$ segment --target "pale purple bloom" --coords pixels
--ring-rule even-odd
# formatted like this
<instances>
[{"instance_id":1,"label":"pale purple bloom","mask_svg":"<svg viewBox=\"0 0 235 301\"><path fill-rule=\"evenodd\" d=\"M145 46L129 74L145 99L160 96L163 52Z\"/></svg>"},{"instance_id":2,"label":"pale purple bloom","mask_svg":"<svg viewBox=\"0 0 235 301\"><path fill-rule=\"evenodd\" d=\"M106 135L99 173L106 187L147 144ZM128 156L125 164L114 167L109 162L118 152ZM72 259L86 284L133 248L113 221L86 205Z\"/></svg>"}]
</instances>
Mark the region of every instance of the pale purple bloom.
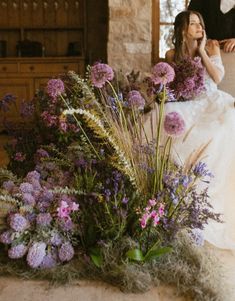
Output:
<instances>
[{"instance_id":1,"label":"pale purple bloom","mask_svg":"<svg viewBox=\"0 0 235 301\"><path fill-rule=\"evenodd\" d=\"M151 206L152 207L156 205L156 199L149 199L148 203L150 207Z\"/></svg>"},{"instance_id":2,"label":"pale purple bloom","mask_svg":"<svg viewBox=\"0 0 235 301\"><path fill-rule=\"evenodd\" d=\"M148 221L150 217L149 213L144 213L142 217L140 219L140 224L142 229L146 228L147 224Z\"/></svg>"},{"instance_id":3,"label":"pale purple bloom","mask_svg":"<svg viewBox=\"0 0 235 301\"><path fill-rule=\"evenodd\" d=\"M52 79L48 81L47 86L47 92L50 97L54 100L60 95L63 93L64 93L65 89L63 81L60 79Z\"/></svg>"},{"instance_id":4,"label":"pale purple bloom","mask_svg":"<svg viewBox=\"0 0 235 301\"><path fill-rule=\"evenodd\" d=\"M2 242L4 244L11 244L12 242L12 231L8 230L6 232L5 230L2 234L1 232L0 238L0 242Z\"/></svg>"},{"instance_id":5,"label":"pale purple bloom","mask_svg":"<svg viewBox=\"0 0 235 301\"><path fill-rule=\"evenodd\" d=\"M25 204L29 205L34 206L36 202L34 196L30 193L24 193L23 192L22 197L24 204Z\"/></svg>"},{"instance_id":6,"label":"pale purple bloom","mask_svg":"<svg viewBox=\"0 0 235 301\"><path fill-rule=\"evenodd\" d=\"M39 182L40 178L40 173L35 170L34 171L28 172L26 178L30 183L32 180L38 180ZM37 152L39 151L38 149Z\"/></svg>"},{"instance_id":7,"label":"pale purple bloom","mask_svg":"<svg viewBox=\"0 0 235 301\"><path fill-rule=\"evenodd\" d=\"M26 246L23 244L20 244L13 246L8 250L8 254L9 258L14 259L22 258L26 253L27 251L27 246Z\"/></svg>"},{"instance_id":8,"label":"pale purple bloom","mask_svg":"<svg viewBox=\"0 0 235 301\"><path fill-rule=\"evenodd\" d=\"M52 254L52 252L50 252L46 254L43 259L41 265L40 263L40 268L43 269L49 269L53 268L57 265L56 254Z\"/></svg>"},{"instance_id":9,"label":"pale purple bloom","mask_svg":"<svg viewBox=\"0 0 235 301\"><path fill-rule=\"evenodd\" d=\"M9 220L10 227L14 230L18 232L19 232L23 231L29 227L29 223L27 219L25 217L18 213L14 213L16 214L11 214Z\"/></svg>"},{"instance_id":10,"label":"pale purple bloom","mask_svg":"<svg viewBox=\"0 0 235 301\"><path fill-rule=\"evenodd\" d=\"M127 204L129 200L128 197L124 196L126 197L123 197L122 202L123 204Z\"/></svg>"},{"instance_id":11,"label":"pale purple bloom","mask_svg":"<svg viewBox=\"0 0 235 301\"><path fill-rule=\"evenodd\" d=\"M32 101L30 102L22 101L22 103L20 105L20 114L23 118L27 118L32 116L35 110L35 107Z\"/></svg>"},{"instance_id":12,"label":"pale purple bloom","mask_svg":"<svg viewBox=\"0 0 235 301\"><path fill-rule=\"evenodd\" d=\"M15 186L14 182L10 180L3 182L3 188L9 192L12 192L14 190Z\"/></svg>"},{"instance_id":13,"label":"pale purple bloom","mask_svg":"<svg viewBox=\"0 0 235 301\"><path fill-rule=\"evenodd\" d=\"M140 110L144 109L145 104L145 100L142 96L139 91L135 90L130 91L127 95L127 100L128 106L133 107L131 108L136 108Z\"/></svg>"},{"instance_id":14,"label":"pale purple bloom","mask_svg":"<svg viewBox=\"0 0 235 301\"><path fill-rule=\"evenodd\" d=\"M98 63L91 67L91 80L93 85L98 88L102 88L105 84L107 81L111 81L113 79L114 75L114 73L112 69L109 65L100 63Z\"/></svg>"},{"instance_id":15,"label":"pale purple bloom","mask_svg":"<svg viewBox=\"0 0 235 301\"><path fill-rule=\"evenodd\" d=\"M70 261L73 258L74 254L74 249L70 242L66 242L62 244L59 250L58 256L59 254L59 258L62 262L66 261Z\"/></svg>"},{"instance_id":16,"label":"pale purple bloom","mask_svg":"<svg viewBox=\"0 0 235 301\"><path fill-rule=\"evenodd\" d=\"M175 112L171 112L167 114L166 115L164 121L164 128L166 133L170 136L179 136L184 133L185 129L185 123L183 119L179 113Z\"/></svg>"},{"instance_id":17,"label":"pale purple bloom","mask_svg":"<svg viewBox=\"0 0 235 301\"><path fill-rule=\"evenodd\" d=\"M73 211L78 211L79 209L79 204L78 204L74 202L73 201L70 207L72 212Z\"/></svg>"},{"instance_id":18,"label":"pale purple bloom","mask_svg":"<svg viewBox=\"0 0 235 301\"><path fill-rule=\"evenodd\" d=\"M52 217L50 213L39 213L37 216L36 221L37 225L44 226L49 226L52 220Z\"/></svg>"},{"instance_id":19,"label":"pale purple bloom","mask_svg":"<svg viewBox=\"0 0 235 301\"><path fill-rule=\"evenodd\" d=\"M64 219L63 218L60 222L61 229L66 232L71 231L73 230L75 226L71 219L70 218L69 216L68 218Z\"/></svg>"},{"instance_id":20,"label":"pale purple bloom","mask_svg":"<svg viewBox=\"0 0 235 301\"><path fill-rule=\"evenodd\" d=\"M34 190L32 184L31 184L27 182L23 182L25 183L21 183L19 189L20 192L23 193L33 193Z\"/></svg>"},{"instance_id":21,"label":"pale purple bloom","mask_svg":"<svg viewBox=\"0 0 235 301\"><path fill-rule=\"evenodd\" d=\"M14 157L14 160L19 162L23 162L26 158L26 155L21 153L22 152L17 152Z\"/></svg>"},{"instance_id":22,"label":"pale purple bloom","mask_svg":"<svg viewBox=\"0 0 235 301\"><path fill-rule=\"evenodd\" d=\"M43 260L46 255L46 244L43 242L35 242L37 243L33 243L33 244L29 249L27 256L27 262L30 267L35 268L39 267Z\"/></svg>"},{"instance_id":23,"label":"pale purple bloom","mask_svg":"<svg viewBox=\"0 0 235 301\"><path fill-rule=\"evenodd\" d=\"M190 234L194 242L197 246L203 246L204 244L204 236L202 230L195 228L193 229L192 229Z\"/></svg>"},{"instance_id":24,"label":"pale purple bloom","mask_svg":"<svg viewBox=\"0 0 235 301\"><path fill-rule=\"evenodd\" d=\"M69 207L68 203L64 201L61 201L60 207L57 208L57 213L58 217L63 218L68 218L71 211L71 209Z\"/></svg>"},{"instance_id":25,"label":"pale purple bloom","mask_svg":"<svg viewBox=\"0 0 235 301\"><path fill-rule=\"evenodd\" d=\"M198 162L194 167L193 172L195 175L196 176L203 177L210 176L208 177L213 177L213 174L209 171L206 163L204 162Z\"/></svg>"},{"instance_id":26,"label":"pale purple bloom","mask_svg":"<svg viewBox=\"0 0 235 301\"><path fill-rule=\"evenodd\" d=\"M60 234L56 232L54 232L51 234L50 243L51 244L54 246L58 246L62 244L62 238Z\"/></svg>"},{"instance_id":27,"label":"pale purple bloom","mask_svg":"<svg viewBox=\"0 0 235 301\"><path fill-rule=\"evenodd\" d=\"M158 84L162 84L164 85L168 83L172 82L175 76L175 72L173 68L167 63L163 62L159 62L161 63L157 63L152 69L152 74L151 78L153 82L156 86Z\"/></svg>"}]
</instances>

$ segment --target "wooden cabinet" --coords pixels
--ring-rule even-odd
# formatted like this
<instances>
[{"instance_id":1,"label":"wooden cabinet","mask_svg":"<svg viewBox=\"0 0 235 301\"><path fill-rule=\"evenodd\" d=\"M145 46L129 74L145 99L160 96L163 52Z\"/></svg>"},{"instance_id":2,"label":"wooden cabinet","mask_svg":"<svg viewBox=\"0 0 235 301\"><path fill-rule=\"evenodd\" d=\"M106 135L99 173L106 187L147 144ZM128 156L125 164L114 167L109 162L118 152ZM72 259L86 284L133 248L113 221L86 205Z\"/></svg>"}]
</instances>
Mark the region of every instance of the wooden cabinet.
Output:
<instances>
[{"instance_id":1,"label":"wooden cabinet","mask_svg":"<svg viewBox=\"0 0 235 301\"><path fill-rule=\"evenodd\" d=\"M17 96L16 107L12 106L10 111L6 113L0 110L0 127L3 119L6 117L11 121L18 122L19 118L18 108L21 100L29 100L34 96L36 89L45 85L48 79L71 70L83 75L85 67L86 39L86 17L85 0L0 0L0 100L8 93Z\"/></svg>"}]
</instances>

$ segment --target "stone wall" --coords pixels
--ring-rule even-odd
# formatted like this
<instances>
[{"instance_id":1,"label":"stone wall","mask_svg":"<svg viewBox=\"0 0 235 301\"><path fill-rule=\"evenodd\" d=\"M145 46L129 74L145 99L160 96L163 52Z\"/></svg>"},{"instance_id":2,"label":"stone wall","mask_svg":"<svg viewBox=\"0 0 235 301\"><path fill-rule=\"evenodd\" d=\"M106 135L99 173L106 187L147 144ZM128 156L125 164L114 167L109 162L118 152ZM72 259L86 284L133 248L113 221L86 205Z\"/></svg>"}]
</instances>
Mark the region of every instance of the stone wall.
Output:
<instances>
[{"instance_id":1,"label":"stone wall","mask_svg":"<svg viewBox=\"0 0 235 301\"><path fill-rule=\"evenodd\" d=\"M114 69L121 69L126 72L133 70L149 71L151 64L151 18L152 0L109 0L109 25L108 48L108 62Z\"/></svg>"}]
</instances>

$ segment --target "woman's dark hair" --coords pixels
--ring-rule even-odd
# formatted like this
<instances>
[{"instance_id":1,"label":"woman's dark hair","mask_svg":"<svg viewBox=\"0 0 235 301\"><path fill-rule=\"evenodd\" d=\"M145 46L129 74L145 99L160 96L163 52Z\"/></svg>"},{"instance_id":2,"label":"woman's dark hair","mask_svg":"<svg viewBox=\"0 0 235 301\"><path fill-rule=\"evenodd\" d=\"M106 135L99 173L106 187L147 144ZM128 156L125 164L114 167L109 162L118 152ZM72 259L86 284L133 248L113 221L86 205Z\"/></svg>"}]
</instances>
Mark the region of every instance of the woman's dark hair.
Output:
<instances>
[{"instance_id":1,"label":"woman's dark hair","mask_svg":"<svg viewBox=\"0 0 235 301\"><path fill-rule=\"evenodd\" d=\"M190 15L194 14L197 15L200 21L203 28L204 29L205 27L203 19L200 13L196 11L188 10L180 12L175 18L174 27L174 33L172 39L173 44L175 47L174 61L177 62L181 60L185 55L185 50L183 40L184 42L183 32L188 30L187 29L190 21Z\"/></svg>"}]
</instances>

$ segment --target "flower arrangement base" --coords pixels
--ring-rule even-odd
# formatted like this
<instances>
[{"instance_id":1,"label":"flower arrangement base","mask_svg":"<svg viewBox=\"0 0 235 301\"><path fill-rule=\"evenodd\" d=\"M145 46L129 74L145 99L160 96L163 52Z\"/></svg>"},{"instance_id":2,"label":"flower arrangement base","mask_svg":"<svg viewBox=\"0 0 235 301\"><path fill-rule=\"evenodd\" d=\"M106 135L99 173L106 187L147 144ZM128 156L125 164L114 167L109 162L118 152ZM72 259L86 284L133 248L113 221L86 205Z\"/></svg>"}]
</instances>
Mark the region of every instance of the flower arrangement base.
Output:
<instances>
[{"instance_id":1,"label":"flower arrangement base","mask_svg":"<svg viewBox=\"0 0 235 301\"><path fill-rule=\"evenodd\" d=\"M115 251L119 248L116 245L115 249L109 248L106 251L106 259L102 268L95 267L93 263L83 262L79 259L75 257L71 262L53 269L43 270L30 269L23 260L15 261L11 261L6 257L5 252L0 251L0 272L1 282L9 283L11 286L11 292L8 290L0 292L0 300L10 300L1 295L15 292L12 287L23 290L22 285L22 280L25 285L25 293L21 292L22 300L27 301L26 295L31 297L30 290L35 290L38 294L33 301L42 300L39 298L46 294L45 289L50 283L51 293L55 297L49 300L63 300L63 295L68 289L73 293L69 293L70 299L75 293L80 297L83 293L85 297L80 300L91 300L95 294L98 301L98 296L102 294L102 301L108 300L110 301L119 299L131 301L132 296L136 301L144 299L153 301L188 300L206 301L217 300L230 301L228 288L223 282L222 269L218 264L218 260L209 248L199 248L189 243L188 238L182 235L175 244L173 252L163 257L157 261L143 264L136 264L129 262L120 264L120 259ZM24 280L38 280L35 282L30 281L25 284ZM69 284L73 286L65 289L63 288ZM21 285L19 284L19 280L14 277L20 277ZM10 276L15 278L6 278L6 276ZM43 285L40 284L43 279ZM66 297L66 300L71 300Z\"/></svg>"}]
</instances>

